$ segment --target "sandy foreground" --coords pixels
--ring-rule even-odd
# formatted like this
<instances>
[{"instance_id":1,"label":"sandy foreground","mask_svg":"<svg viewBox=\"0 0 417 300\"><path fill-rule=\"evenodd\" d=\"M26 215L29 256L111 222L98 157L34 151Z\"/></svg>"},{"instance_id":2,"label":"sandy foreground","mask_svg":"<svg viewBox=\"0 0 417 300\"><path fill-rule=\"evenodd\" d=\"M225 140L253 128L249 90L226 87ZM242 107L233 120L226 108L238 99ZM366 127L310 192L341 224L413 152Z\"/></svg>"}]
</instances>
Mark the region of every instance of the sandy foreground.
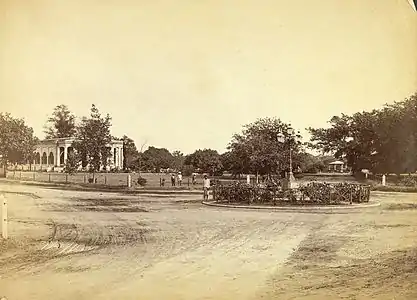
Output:
<instances>
[{"instance_id":1,"label":"sandy foreground","mask_svg":"<svg viewBox=\"0 0 417 300\"><path fill-rule=\"evenodd\" d=\"M359 211L334 214L323 213L319 214L217 208L203 206L196 195L169 196L129 196L113 193L63 191L52 188L0 183L0 190L7 197L9 218L9 240L0 242L0 296L5 295L9 300L32 299L173 299L417 299L417 194L375 193L371 196L382 203L380 207L364 209Z\"/></svg>"}]
</instances>

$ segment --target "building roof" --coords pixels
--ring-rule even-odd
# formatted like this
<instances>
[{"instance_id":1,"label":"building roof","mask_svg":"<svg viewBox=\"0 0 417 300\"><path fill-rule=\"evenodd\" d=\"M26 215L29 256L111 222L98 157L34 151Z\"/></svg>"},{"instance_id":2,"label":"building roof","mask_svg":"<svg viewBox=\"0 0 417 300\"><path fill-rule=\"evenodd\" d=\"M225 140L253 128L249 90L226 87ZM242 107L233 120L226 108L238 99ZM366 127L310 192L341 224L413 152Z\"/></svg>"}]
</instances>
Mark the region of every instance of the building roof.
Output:
<instances>
[{"instance_id":1,"label":"building roof","mask_svg":"<svg viewBox=\"0 0 417 300\"><path fill-rule=\"evenodd\" d=\"M38 145L50 144L49 145L60 143L62 142L65 143L71 143L75 141L77 139L74 137L62 137L64 138L60 138L44 139L39 141ZM121 140L112 139L110 143L113 144L123 144L123 141Z\"/></svg>"},{"instance_id":2,"label":"building roof","mask_svg":"<svg viewBox=\"0 0 417 300\"><path fill-rule=\"evenodd\" d=\"M342 165L346 164L342 161L335 161L331 163L328 164L331 165Z\"/></svg>"}]
</instances>

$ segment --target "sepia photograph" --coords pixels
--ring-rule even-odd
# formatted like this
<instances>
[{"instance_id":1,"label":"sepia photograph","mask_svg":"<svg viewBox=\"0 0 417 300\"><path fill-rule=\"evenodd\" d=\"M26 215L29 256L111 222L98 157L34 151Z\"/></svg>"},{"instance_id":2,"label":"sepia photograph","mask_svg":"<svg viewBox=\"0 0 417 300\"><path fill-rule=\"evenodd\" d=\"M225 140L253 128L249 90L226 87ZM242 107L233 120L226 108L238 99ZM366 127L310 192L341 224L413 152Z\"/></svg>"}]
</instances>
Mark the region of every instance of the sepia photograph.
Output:
<instances>
[{"instance_id":1,"label":"sepia photograph","mask_svg":"<svg viewBox=\"0 0 417 300\"><path fill-rule=\"evenodd\" d=\"M417 0L255 0L0 0L0 300L236 300L335 300L340 299L417 300Z\"/></svg>"}]
</instances>

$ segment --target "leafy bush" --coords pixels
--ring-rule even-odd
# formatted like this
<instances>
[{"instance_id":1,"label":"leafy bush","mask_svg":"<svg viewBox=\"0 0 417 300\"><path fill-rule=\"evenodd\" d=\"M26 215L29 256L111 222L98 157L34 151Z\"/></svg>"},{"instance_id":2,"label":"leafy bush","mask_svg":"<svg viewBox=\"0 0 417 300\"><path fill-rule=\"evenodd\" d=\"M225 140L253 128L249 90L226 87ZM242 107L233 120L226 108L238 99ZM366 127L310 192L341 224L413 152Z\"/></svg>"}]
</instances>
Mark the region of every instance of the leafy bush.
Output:
<instances>
[{"instance_id":1,"label":"leafy bush","mask_svg":"<svg viewBox=\"0 0 417 300\"><path fill-rule=\"evenodd\" d=\"M90 177L89 179L88 177L88 183L97 183L97 178Z\"/></svg>"},{"instance_id":2,"label":"leafy bush","mask_svg":"<svg viewBox=\"0 0 417 300\"><path fill-rule=\"evenodd\" d=\"M64 166L64 172L69 173L67 174L72 174L76 173L80 164L80 160L79 156L75 153L74 152L70 152L68 155L68 157L66 162Z\"/></svg>"},{"instance_id":3,"label":"leafy bush","mask_svg":"<svg viewBox=\"0 0 417 300\"><path fill-rule=\"evenodd\" d=\"M398 183L398 185L400 185L408 187L413 187L417 185L417 182L415 178L411 176L405 176L407 177L403 177Z\"/></svg>"},{"instance_id":4,"label":"leafy bush","mask_svg":"<svg viewBox=\"0 0 417 300\"><path fill-rule=\"evenodd\" d=\"M181 167L181 171L183 175L184 176L191 176L194 171L194 167L191 165L183 165L182 169Z\"/></svg>"},{"instance_id":5,"label":"leafy bush","mask_svg":"<svg viewBox=\"0 0 417 300\"><path fill-rule=\"evenodd\" d=\"M141 177L138 177L137 181L138 185L143 186L145 186L147 182L148 181L144 178L140 176Z\"/></svg>"},{"instance_id":6,"label":"leafy bush","mask_svg":"<svg viewBox=\"0 0 417 300\"><path fill-rule=\"evenodd\" d=\"M343 203L353 203L368 202L370 197L370 186L366 186L353 183L339 183L333 184L318 182L313 182L301 187L298 189L282 190L280 186L272 184L266 185L250 185L246 183L236 182L226 186L218 184L214 187L215 195L215 200L219 202L240 203L250 204L254 203L263 204L267 203L275 205L279 202L299 205L317 203L315 204L331 205Z\"/></svg>"}]
</instances>

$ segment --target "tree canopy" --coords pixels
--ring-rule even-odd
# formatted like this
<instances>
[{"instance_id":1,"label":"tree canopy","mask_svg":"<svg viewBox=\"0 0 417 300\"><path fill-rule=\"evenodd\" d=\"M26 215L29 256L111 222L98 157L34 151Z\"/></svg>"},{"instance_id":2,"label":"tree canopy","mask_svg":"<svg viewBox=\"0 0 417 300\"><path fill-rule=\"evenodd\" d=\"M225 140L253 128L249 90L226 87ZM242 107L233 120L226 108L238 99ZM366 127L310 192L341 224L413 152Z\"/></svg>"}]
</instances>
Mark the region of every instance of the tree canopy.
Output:
<instances>
[{"instance_id":1,"label":"tree canopy","mask_svg":"<svg viewBox=\"0 0 417 300\"><path fill-rule=\"evenodd\" d=\"M184 163L185 165L192 166L196 170L197 168L201 172L212 174L212 175L218 173L223 170L223 168L220 157L219 153L215 150L211 149L202 149L204 150L199 149L193 153L186 156Z\"/></svg>"},{"instance_id":2,"label":"tree canopy","mask_svg":"<svg viewBox=\"0 0 417 300\"><path fill-rule=\"evenodd\" d=\"M299 165L301 157L300 154L302 152L301 135L293 130L290 124L283 123L280 119L274 118L262 118L244 126L242 133L234 135L228 147L229 152L224 157L227 165L234 174L249 173L257 173L261 175L265 175L276 174L289 168L289 151L292 150L293 158L293 166ZM283 142L278 139L279 135L283 137Z\"/></svg>"},{"instance_id":3,"label":"tree canopy","mask_svg":"<svg viewBox=\"0 0 417 300\"><path fill-rule=\"evenodd\" d=\"M71 113L67 106L62 104L55 107L53 111L51 116L47 119L47 124L44 131L47 139L52 138L58 138L71 137L75 136L76 132L75 115Z\"/></svg>"},{"instance_id":4,"label":"tree canopy","mask_svg":"<svg viewBox=\"0 0 417 300\"><path fill-rule=\"evenodd\" d=\"M81 122L77 127L77 131L76 136L77 140L73 145L80 157L85 167L87 163L92 171L99 171L101 166L107 167L107 160L110 155L110 150L108 147L111 141L112 137L110 133L111 121L111 117L107 114L104 118L100 113L96 106L93 104L91 108L90 117L84 117Z\"/></svg>"},{"instance_id":5,"label":"tree canopy","mask_svg":"<svg viewBox=\"0 0 417 300\"><path fill-rule=\"evenodd\" d=\"M417 93L403 101L388 105L380 109L376 109L369 112L359 112L350 116L345 114L331 118L329 128L308 128L312 136L309 146L327 153L331 153L338 158L345 158L354 171L359 171L362 169L368 169L374 172L381 173L392 173L415 172L417 168L417 135L416 131L417 125Z\"/></svg>"},{"instance_id":6,"label":"tree canopy","mask_svg":"<svg viewBox=\"0 0 417 300\"><path fill-rule=\"evenodd\" d=\"M139 155L139 153L136 147L134 140L125 135L120 139L123 141L123 154L124 158L123 163L123 167L124 169L128 168L131 169L135 167L134 164L135 160L137 160Z\"/></svg>"},{"instance_id":7,"label":"tree canopy","mask_svg":"<svg viewBox=\"0 0 417 300\"><path fill-rule=\"evenodd\" d=\"M34 135L32 128L26 125L24 120L22 119L12 117L9 113L0 113L0 156L5 163L9 162L16 163L25 163L29 160L33 159L34 148L38 140Z\"/></svg>"},{"instance_id":8,"label":"tree canopy","mask_svg":"<svg viewBox=\"0 0 417 300\"><path fill-rule=\"evenodd\" d=\"M161 169L171 168L171 167L173 163L173 157L171 153L165 148L158 148L151 146L147 149L147 150L143 152L142 157L142 163L144 168L148 170L153 171L159 172L160 168Z\"/></svg>"},{"instance_id":9,"label":"tree canopy","mask_svg":"<svg viewBox=\"0 0 417 300\"><path fill-rule=\"evenodd\" d=\"M183 153L177 150L175 151L173 151L172 156L173 156L173 160L172 167L177 170L182 170L182 169L184 165L185 157Z\"/></svg>"}]
</instances>

